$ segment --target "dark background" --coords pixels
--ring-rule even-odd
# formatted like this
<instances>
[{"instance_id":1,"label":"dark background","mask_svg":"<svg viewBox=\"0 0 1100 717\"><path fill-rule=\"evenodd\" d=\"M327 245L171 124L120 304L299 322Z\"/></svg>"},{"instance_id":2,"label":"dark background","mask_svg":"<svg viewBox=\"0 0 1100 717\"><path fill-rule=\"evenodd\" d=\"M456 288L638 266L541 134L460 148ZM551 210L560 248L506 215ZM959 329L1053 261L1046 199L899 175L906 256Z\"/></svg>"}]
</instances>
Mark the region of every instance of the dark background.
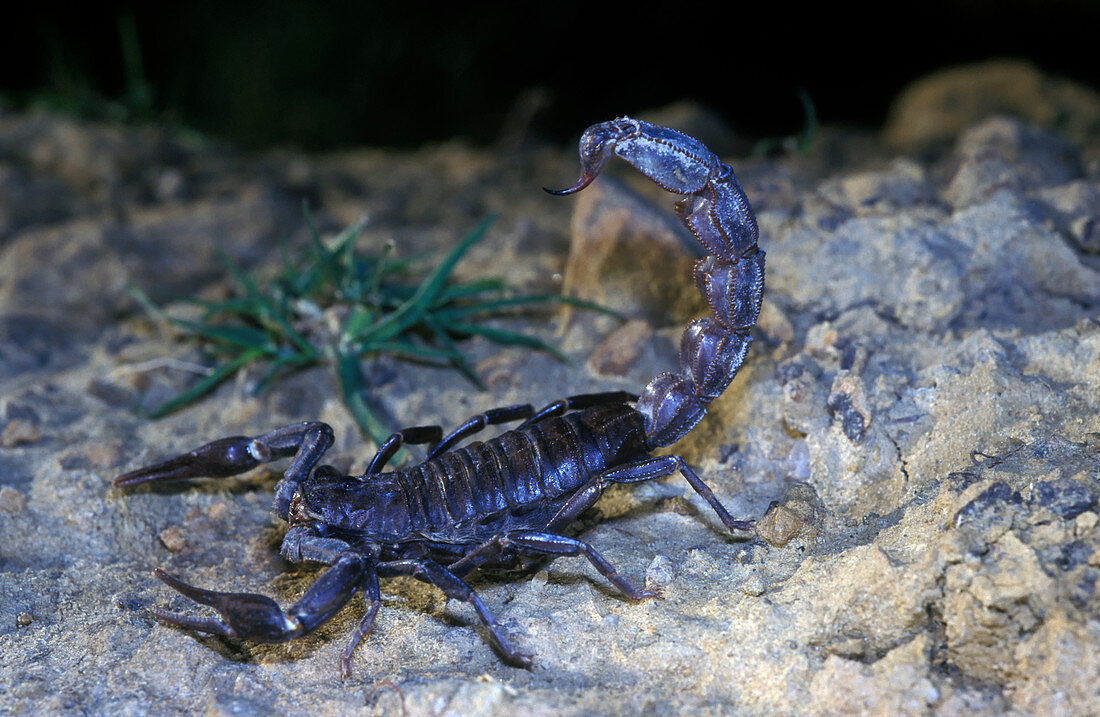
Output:
<instances>
[{"instance_id":1,"label":"dark background","mask_svg":"<svg viewBox=\"0 0 1100 717\"><path fill-rule=\"evenodd\" d=\"M87 116L175 122L250 148L289 143L311 150L351 145L409 146L459 136L480 144L495 140L510 113L535 108L531 128L554 142L570 140L592 122L690 97L711 107L749 139L796 133L804 121L798 91L808 91L822 122L878 126L885 118L891 99L909 82L940 67L998 57L1026 57L1046 72L1100 86L1096 33L1100 26L1100 2L999 0L941 3L813 4L744 2L723 4L734 20L719 20L721 11L704 4L663 2L661 12L618 3L611 12L569 4L488 3L465 7L432 3L321 3L298 0L263 3L199 0L187 3L106 3L78 9L51 3L5 12L6 37L0 52L0 94L8 106L48 105Z\"/></svg>"}]
</instances>

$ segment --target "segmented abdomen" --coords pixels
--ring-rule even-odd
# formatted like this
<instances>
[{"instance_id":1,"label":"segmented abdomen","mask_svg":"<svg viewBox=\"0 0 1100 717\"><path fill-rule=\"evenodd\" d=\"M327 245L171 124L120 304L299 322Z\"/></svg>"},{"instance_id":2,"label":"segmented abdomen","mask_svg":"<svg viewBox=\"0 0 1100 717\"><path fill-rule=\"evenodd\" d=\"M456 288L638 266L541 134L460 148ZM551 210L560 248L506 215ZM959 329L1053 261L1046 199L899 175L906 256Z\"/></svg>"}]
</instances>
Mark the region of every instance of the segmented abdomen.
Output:
<instances>
[{"instance_id":1,"label":"segmented abdomen","mask_svg":"<svg viewBox=\"0 0 1100 717\"><path fill-rule=\"evenodd\" d=\"M520 513L574 491L595 475L609 467L644 455L644 436L641 415L625 404L594 407L562 417L549 418L519 430L509 431L486 442L474 442L433 459L393 474L402 491L409 510L409 530L421 532L437 531L459 523L507 512Z\"/></svg>"}]
</instances>

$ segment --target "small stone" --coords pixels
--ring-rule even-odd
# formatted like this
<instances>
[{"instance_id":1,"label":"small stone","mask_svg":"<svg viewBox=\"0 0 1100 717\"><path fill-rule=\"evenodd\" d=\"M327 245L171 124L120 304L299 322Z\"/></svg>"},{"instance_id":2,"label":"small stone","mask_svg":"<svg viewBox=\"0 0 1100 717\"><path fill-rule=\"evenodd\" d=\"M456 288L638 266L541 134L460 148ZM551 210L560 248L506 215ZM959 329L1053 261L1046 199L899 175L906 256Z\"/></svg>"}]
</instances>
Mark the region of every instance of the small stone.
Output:
<instances>
[{"instance_id":1,"label":"small stone","mask_svg":"<svg viewBox=\"0 0 1100 717\"><path fill-rule=\"evenodd\" d=\"M37 427L33 424L27 421L16 418L7 422L2 432L0 432L0 447L7 448L11 448L20 445L35 442L39 440L41 436Z\"/></svg>"},{"instance_id":2,"label":"small stone","mask_svg":"<svg viewBox=\"0 0 1100 717\"><path fill-rule=\"evenodd\" d=\"M1014 506L1018 506L1022 501L1020 495L1004 482L997 481L981 492L960 509L955 515L953 522L956 527L970 524L979 526L986 529L994 523L1011 522L1011 517L1005 518L1005 514Z\"/></svg>"},{"instance_id":3,"label":"small stone","mask_svg":"<svg viewBox=\"0 0 1100 717\"><path fill-rule=\"evenodd\" d=\"M820 499L812 487L805 483L794 483L786 492L782 501L772 504L755 526L760 539L775 547L783 547L796 538L802 537L811 538L815 537L819 531L824 512Z\"/></svg>"},{"instance_id":4,"label":"small stone","mask_svg":"<svg viewBox=\"0 0 1100 717\"><path fill-rule=\"evenodd\" d=\"M20 612L17 616L16 621L17 627L25 627L31 624L34 620L33 615L27 612Z\"/></svg>"},{"instance_id":5,"label":"small stone","mask_svg":"<svg viewBox=\"0 0 1100 717\"><path fill-rule=\"evenodd\" d=\"M741 586L741 591L749 596L758 597L764 593L767 587L763 578L757 574L753 574L745 579Z\"/></svg>"},{"instance_id":6,"label":"small stone","mask_svg":"<svg viewBox=\"0 0 1100 717\"><path fill-rule=\"evenodd\" d=\"M838 655L847 659L859 659L865 656L867 648L866 640L859 637L849 636L842 639L830 646L830 651L834 654Z\"/></svg>"},{"instance_id":7,"label":"small stone","mask_svg":"<svg viewBox=\"0 0 1100 717\"><path fill-rule=\"evenodd\" d=\"M209 698L204 712L212 717L236 717L245 715L266 714L273 711L271 705L248 696L233 694L226 692L215 692Z\"/></svg>"},{"instance_id":8,"label":"small stone","mask_svg":"<svg viewBox=\"0 0 1100 717\"><path fill-rule=\"evenodd\" d=\"M846 437L853 443L860 443L865 436L871 420L871 413L868 407L863 383L858 376L853 376L847 371L840 371L834 380L826 404L835 422L839 424Z\"/></svg>"},{"instance_id":9,"label":"small stone","mask_svg":"<svg viewBox=\"0 0 1100 717\"><path fill-rule=\"evenodd\" d=\"M170 201L179 199L183 197L187 188L187 182L183 173L175 168L167 168L159 173L156 178L155 187L155 192L158 198L162 201Z\"/></svg>"},{"instance_id":10,"label":"small stone","mask_svg":"<svg viewBox=\"0 0 1100 717\"><path fill-rule=\"evenodd\" d=\"M1095 512L1087 511L1078 515L1075 520L1075 530L1076 536L1080 538L1092 532L1100 521L1100 517Z\"/></svg>"},{"instance_id":11,"label":"small stone","mask_svg":"<svg viewBox=\"0 0 1100 717\"><path fill-rule=\"evenodd\" d=\"M22 512L26 506L26 497L22 492L15 488L8 486L2 486L0 489L0 511L15 513Z\"/></svg>"},{"instance_id":12,"label":"small stone","mask_svg":"<svg viewBox=\"0 0 1100 717\"><path fill-rule=\"evenodd\" d=\"M646 570L645 579L646 588L650 590L664 588L670 584L676 575L676 568L671 559L666 556L658 554L652 560Z\"/></svg>"},{"instance_id":13,"label":"small stone","mask_svg":"<svg viewBox=\"0 0 1100 717\"><path fill-rule=\"evenodd\" d=\"M122 450L121 443L116 441L94 441L89 443L72 446L63 452L59 458L61 466L66 470L88 470L113 468L120 465L125 457Z\"/></svg>"},{"instance_id":14,"label":"small stone","mask_svg":"<svg viewBox=\"0 0 1100 717\"><path fill-rule=\"evenodd\" d=\"M230 507L225 501L219 501L208 508L206 512L208 517L216 521L221 521L226 519L231 512Z\"/></svg>"},{"instance_id":15,"label":"small stone","mask_svg":"<svg viewBox=\"0 0 1100 717\"><path fill-rule=\"evenodd\" d=\"M186 547L187 543L179 526L172 526L160 532L159 538L164 546L171 552L176 553Z\"/></svg>"},{"instance_id":16,"label":"small stone","mask_svg":"<svg viewBox=\"0 0 1100 717\"><path fill-rule=\"evenodd\" d=\"M134 396L133 392L117 384L99 379L93 379L88 383L87 392L96 398L111 406L122 407L134 404Z\"/></svg>"},{"instance_id":17,"label":"small stone","mask_svg":"<svg viewBox=\"0 0 1100 717\"><path fill-rule=\"evenodd\" d=\"M1078 247L1084 252L1094 254L1100 253L1100 223L1093 217L1079 217L1070 222L1070 235Z\"/></svg>"},{"instance_id":18,"label":"small stone","mask_svg":"<svg viewBox=\"0 0 1100 717\"><path fill-rule=\"evenodd\" d=\"M1060 131L1080 141L1089 137L1100 116L1100 99L1094 90L1061 78L1044 74L1031 63L1019 60L994 59L988 61L943 69L916 80L895 99L883 132L887 144L901 151L918 152L947 142L973 124L993 115L1012 115L1038 126L1058 126Z\"/></svg>"},{"instance_id":19,"label":"small stone","mask_svg":"<svg viewBox=\"0 0 1100 717\"><path fill-rule=\"evenodd\" d=\"M1078 179L1061 185L1044 189L1038 194L1054 211L1056 215L1061 221L1065 233L1081 251L1090 254L1100 254L1100 182Z\"/></svg>"}]
</instances>

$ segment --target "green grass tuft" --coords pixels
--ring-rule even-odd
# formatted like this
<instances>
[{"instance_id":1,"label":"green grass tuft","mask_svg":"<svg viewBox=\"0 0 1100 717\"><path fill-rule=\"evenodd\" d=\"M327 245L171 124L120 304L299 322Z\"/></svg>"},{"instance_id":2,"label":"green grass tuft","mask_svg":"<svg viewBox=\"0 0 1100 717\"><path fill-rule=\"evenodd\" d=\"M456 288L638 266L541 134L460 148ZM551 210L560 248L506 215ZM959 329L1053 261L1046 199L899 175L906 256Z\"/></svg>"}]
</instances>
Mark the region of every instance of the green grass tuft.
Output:
<instances>
[{"instance_id":1,"label":"green grass tuft","mask_svg":"<svg viewBox=\"0 0 1100 717\"><path fill-rule=\"evenodd\" d=\"M360 365L361 359L382 354L450 366L481 388L485 388L456 342L475 334L501 345L526 347L547 352L568 364L568 358L554 347L533 336L488 325L484 321L561 302L618 316L588 301L547 294L514 294L500 278L488 278L462 283L452 279L453 270L469 249L484 238L495 217L487 218L455 246L418 282L411 271L425 256L391 258L392 244L373 256L359 252L355 247L364 224L353 224L328 243L323 242L307 209L306 220L312 238L309 246L294 257L283 247L281 269L271 281L263 282L243 272L222 252L222 261L235 289L232 298L215 302L186 299L203 309L198 320L175 317L163 311L135 286L129 291L152 317L169 322L185 334L203 343L218 359L209 374L178 395L147 412L157 418L192 404L251 364L266 364L266 370L256 385L257 392L265 391L291 372L318 365L331 365L342 401L364 435L379 445L392 431L366 400L367 384Z\"/></svg>"}]
</instances>

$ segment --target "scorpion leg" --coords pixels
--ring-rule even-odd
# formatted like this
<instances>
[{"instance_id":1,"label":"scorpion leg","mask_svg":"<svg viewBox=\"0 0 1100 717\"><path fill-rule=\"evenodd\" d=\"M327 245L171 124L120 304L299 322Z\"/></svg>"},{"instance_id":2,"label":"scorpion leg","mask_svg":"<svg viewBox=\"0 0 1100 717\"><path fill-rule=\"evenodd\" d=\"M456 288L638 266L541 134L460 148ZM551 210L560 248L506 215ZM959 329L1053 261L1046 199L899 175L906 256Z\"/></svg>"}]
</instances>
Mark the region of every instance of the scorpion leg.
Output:
<instances>
[{"instance_id":1,"label":"scorpion leg","mask_svg":"<svg viewBox=\"0 0 1100 717\"><path fill-rule=\"evenodd\" d=\"M551 416L563 415L567 410L580 409L595 405L633 401L638 400L636 395L623 391L577 395L557 401L536 412L530 403L503 408L492 409L481 414L471 417L434 447L427 456L426 461L451 449L461 440L489 426L521 419L527 419L518 428L520 429Z\"/></svg>"},{"instance_id":2,"label":"scorpion leg","mask_svg":"<svg viewBox=\"0 0 1100 717\"><path fill-rule=\"evenodd\" d=\"M293 562L317 562L331 565L337 562L350 551L350 546L344 541L319 535L313 526L299 525L290 528L283 540L281 552L284 557ZM345 648L341 656L341 669L344 676L350 677L350 660L352 653L361 640L372 627L381 603L377 571L371 567L364 571L362 589L367 602L367 610Z\"/></svg>"},{"instance_id":3,"label":"scorpion leg","mask_svg":"<svg viewBox=\"0 0 1100 717\"><path fill-rule=\"evenodd\" d=\"M353 551L346 541L336 538L320 536L316 525L304 525L300 524L290 527L283 539L280 550L283 557L292 562L313 562L328 565L334 564L344 555Z\"/></svg>"},{"instance_id":4,"label":"scorpion leg","mask_svg":"<svg viewBox=\"0 0 1100 717\"><path fill-rule=\"evenodd\" d=\"M632 600L637 601L661 596L657 591L640 591L618 574L615 568L594 548L589 544L573 538L545 531L521 530L497 535L474 549L461 559L450 565L449 569L457 575L464 575L500 554L513 550L528 554L547 556L583 556L604 576Z\"/></svg>"},{"instance_id":5,"label":"scorpion leg","mask_svg":"<svg viewBox=\"0 0 1100 717\"><path fill-rule=\"evenodd\" d=\"M518 405L491 409L467 419L465 422L432 448L424 460L429 460L449 450L461 440L481 430L490 425L496 425L530 417L534 411L532 404L522 404Z\"/></svg>"},{"instance_id":6,"label":"scorpion leg","mask_svg":"<svg viewBox=\"0 0 1100 717\"><path fill-rule=\"evenodd\" d=\"M152 608L151 612L162 620L184 628L230 637L272 643L290 640L306 634L337 612L358 590L371 588L375 566L359 554L345 553L334 562L297 602L284 612L273 599L259 594L211 591L190 585L156 568L154 574L171 587L194 601L214 608L219 613L219 617L198 617Z\"/></svg>"},{"instance_id":7,"label":"scorpion leg","mask_svg":"<svg viewBox=\"0 0 1100 717\"><path fill-rule=\"evenodd\" d=\"M732 535L739 540L752 539L754 522L734 519L720 502L706 483L678 456L671 455L650 458L610 469L596 476L588 483L580 488L559 510L546 526L547 531L562 530L571 523L582 513L593 505L607 486L613 483L635 483L665 477L679 471L698 494L709 504Z\"/></svg>"},{"instance_id":8,"label":"scorpion leg","mask_svg":"<svg viewBox=\"0 0 1100 717\"><path fill-rule=\"evenodd\" d=\"M417 558L378 563L378 574L384 577L399 575L408 575L436 586L450 598L470 603L474 608L479 618L489 633L491 642L506 660L523 667L531 667L531 657L516 650L508 642L500 632L498 624L481 599L463 580L441 564L428 558Z\"/></svg>"},{"instance_id":9,"label":"scorpion leg","mask_svg":"<svg viewBox=\"0 0 1100 717\"><path fill-rule=\"evenodd\" d=\"M546 406L530 417L518 427L521 429L545 419L549 417L562 415L568 411L586 408L597 405L626 403L639 400L637 395L624 391L614 391L576 395L556 401Z\"/></svg>"},{"instance_id":10,"label":"scorpion leg","mask_svg":"<svg viewBox=\"0 0 1100 717\"><path fill-rule=\"evenodd\" d=\"M353 652L361 640L370 630L373 625L381 603L381 598L377 573L374 569L365 572L363 589L364 595L369 601L366 612L353 633L341 656L341 669L344 677L350 677L351 673L350 660Z\"/></svg>"},{"instance_id":11,"label":"scorpion leg","mask_svg":"<svg viewBox=\"0 0 1100 717\"><path fill-rule=\"evenodd\" d=\"M442 437L442 428L436 425L406 428L392 434L381 446L369 465L365 475L373 475L379 473L382 469L393 457L403 444L438 444Z\"/></svg>"},{"instance_id":12,"label":"scorpion leg","mask_svg":"<svg viewBox=\"0 0 1100 717\"><path fill-rule=\"evenodd\" d=\"M243 473L259 465L287 456L295 456L275 490L275 505L277 514L285 520L291 498L299 483L306 478L323 453L332 445L334 439L331 427L323 422L303 422L274 430L258 437L236 436L219 439L176 457L120 475L114 481L114 485L124 487L150 482L160 482L202 477L222 478Z\"/></svg>"}]
</instances>

